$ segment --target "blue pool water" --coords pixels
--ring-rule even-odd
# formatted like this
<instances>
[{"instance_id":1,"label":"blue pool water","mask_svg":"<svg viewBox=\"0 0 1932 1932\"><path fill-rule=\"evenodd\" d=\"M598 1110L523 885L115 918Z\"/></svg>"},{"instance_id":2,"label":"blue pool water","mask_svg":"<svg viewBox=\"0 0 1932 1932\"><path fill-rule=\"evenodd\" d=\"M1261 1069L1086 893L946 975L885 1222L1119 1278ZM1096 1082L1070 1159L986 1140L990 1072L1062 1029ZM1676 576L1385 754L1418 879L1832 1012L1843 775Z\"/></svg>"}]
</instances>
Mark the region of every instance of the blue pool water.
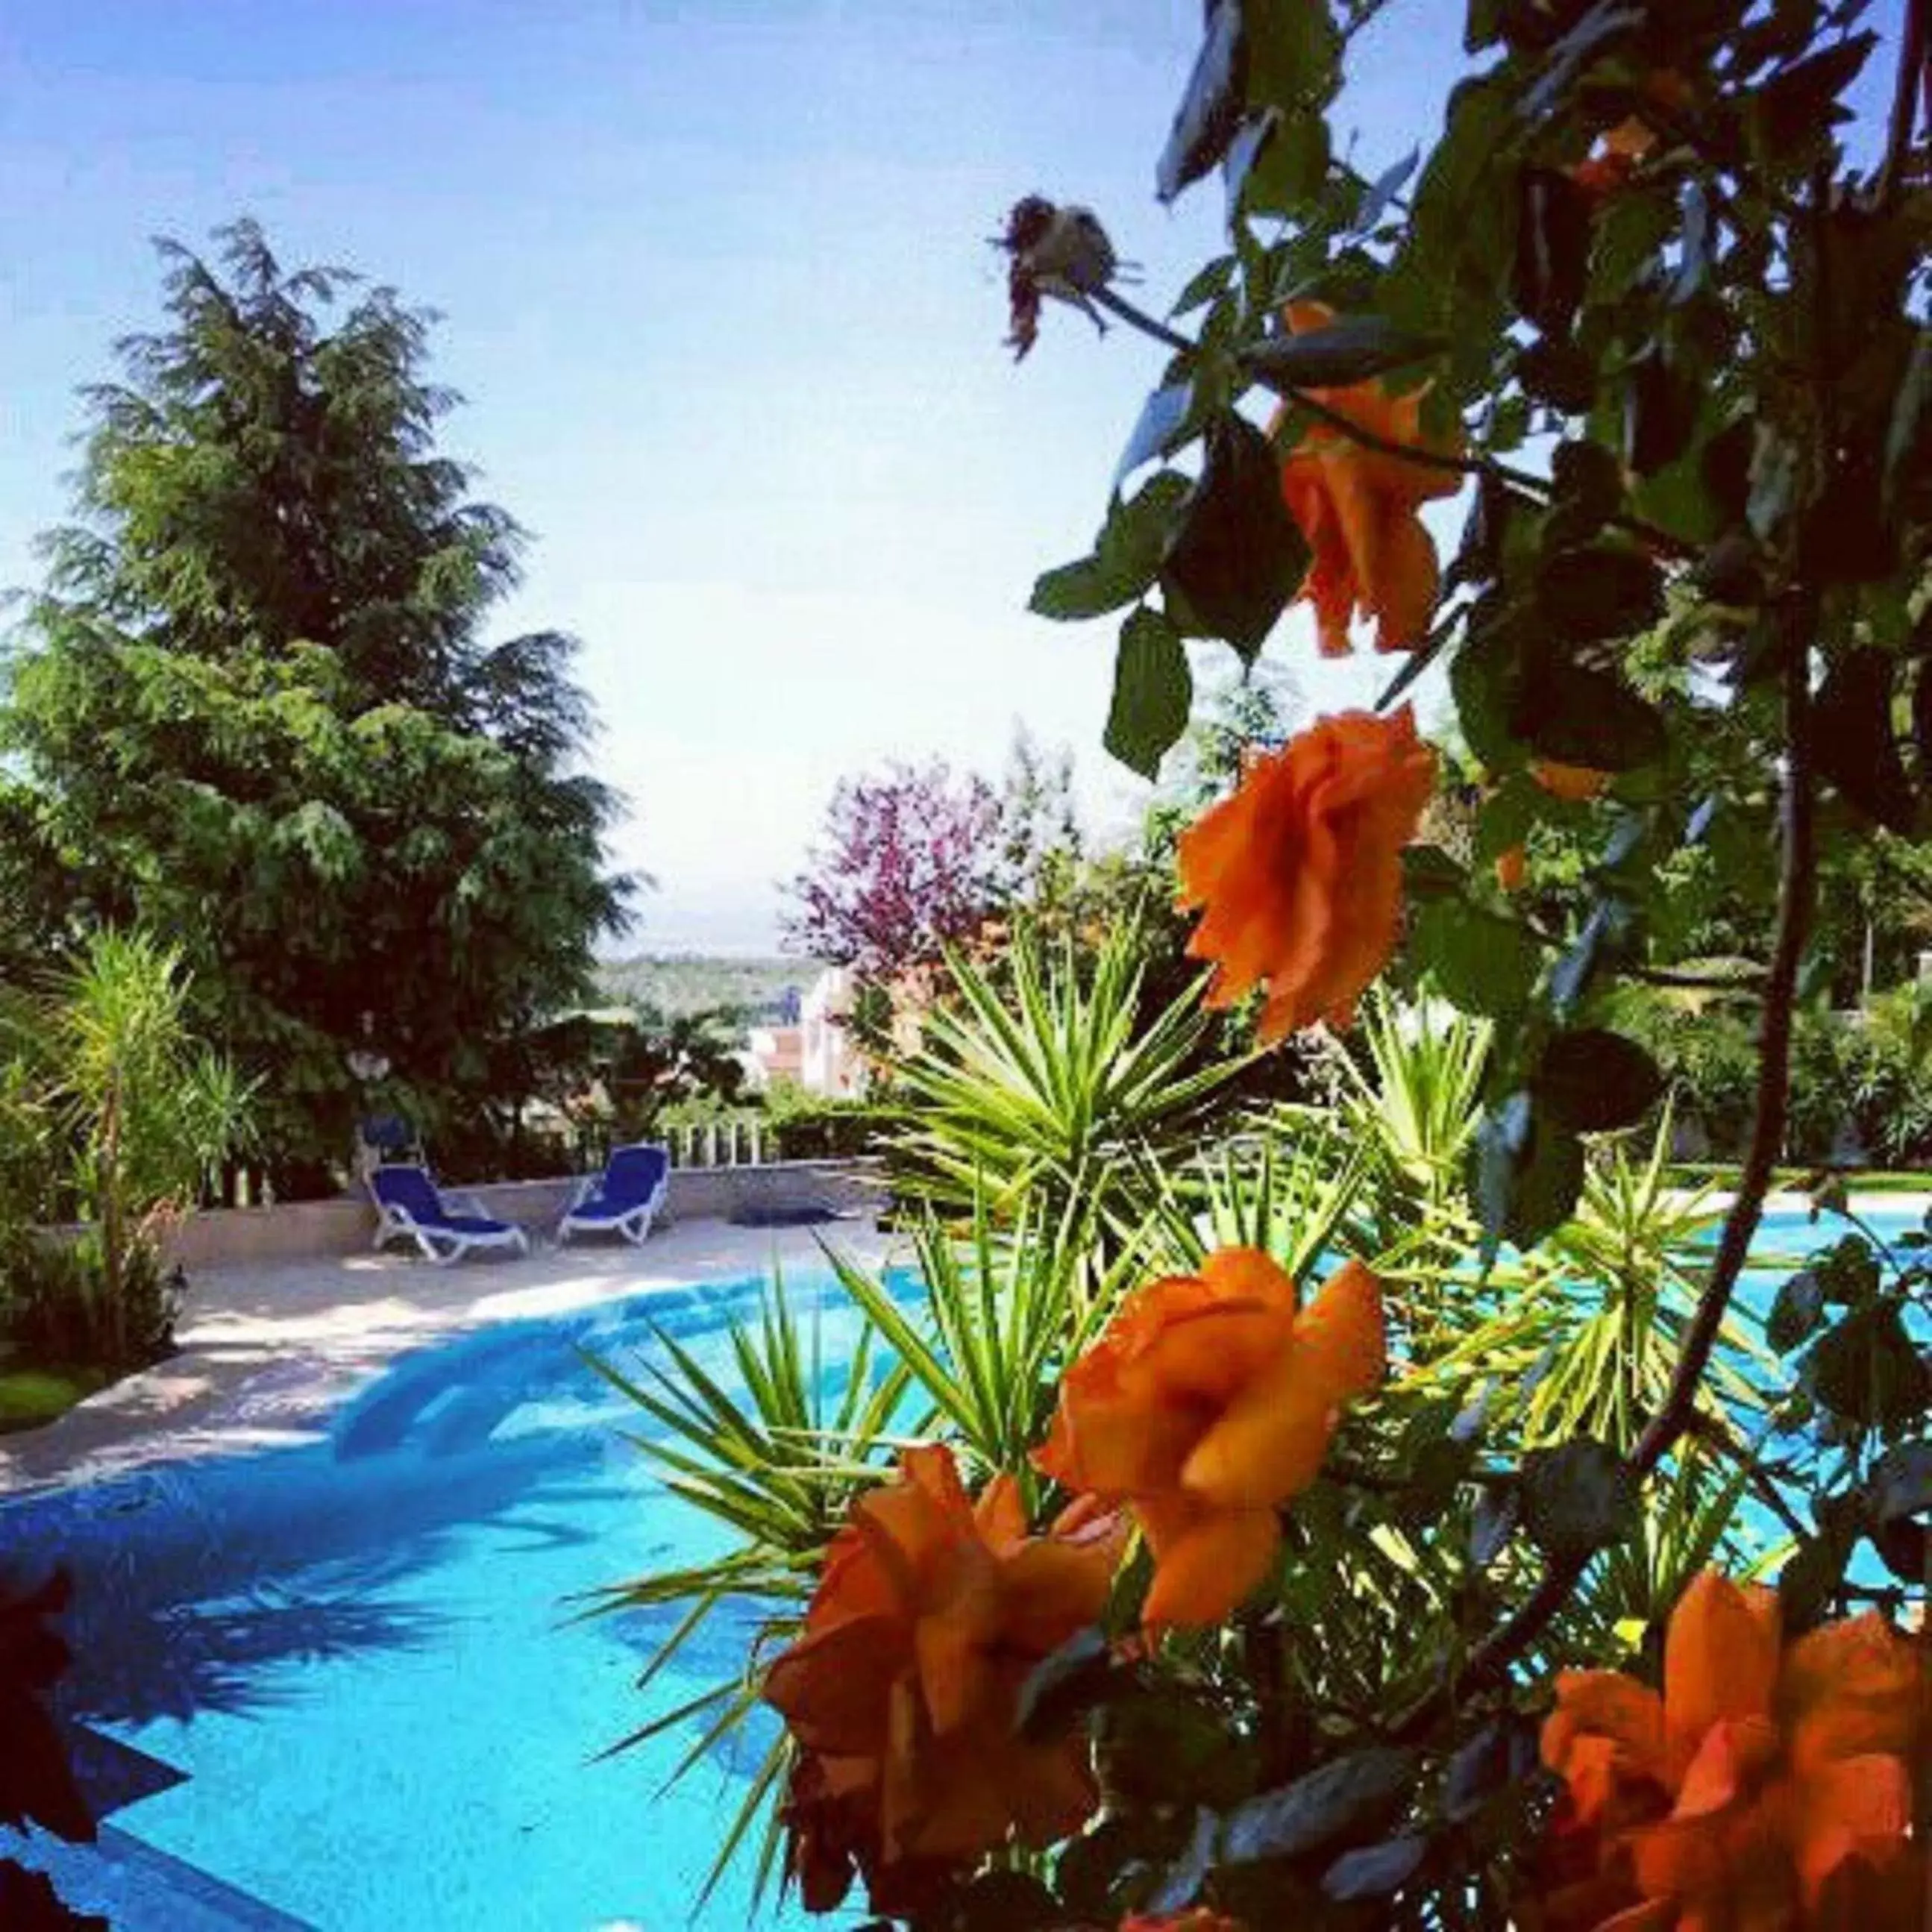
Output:
<instances>
[{"instance_id":1,"label":"blue pool water","mask_svg":"<svg viewBox=\"0 0 1932 1932\"><path fill-rule=\"evenodd\" d=\"M572 1595L706 1556L724 1540L704 1516L668 1493L621 1432L644 1419L583 1364L578 1347L620 1358L649 1346L646 1316L726 1379L724 1324L756 1310L760 1286L748 1280L656 1294L582 1318L501 1325L404 1359L340 1416L326 1444L177 1467L0 1506L0 1551L69 1565L77 1588L64 1628L76 1659L61 1690L64 1714L110 1741L88 1753L98 1804L130 1796L108 1819L108 1844L126 1875L67 1880L78 1904L86 1884L117 1883L112 1921L120 1932L189 1932L226 1925L364 1932L744 1928L751 1916L748 1860L732 1871L694 1918L692 1908L770 1731L762 1728L662 1790L698 1732L688 1726L598 1764L592 1758L642 1722L734 1673L746 1656L746 1622L721 1614L642 1698L634 1680L676 1614L628 1613L574 1622ZM830 1276L785 1283L801 1322L820 1322L824 1360L848 1359L854 1318ZM760 1924L787 1928L805 1918L767 1906Z\"/></svg>"},{"instance_id":2,"label":"blue pool water","mask_svg":"<svg viewBox=\"0 0 1932 1932\"><path fill-rule=\"evenodd\" d=\"M111 1858L69 1881L76 1903L111 1909L120 1931L521 1932L712 1932L752 1921L749 1861L741 1861L694 1916L692 1906L770 1732L758 1726L667 1791L664 1780L697 1738L696 1721L600 1763L596 1754L642 1722L731 1675L745 1658L746 1622L720 1614L641 1700L634 1682L676 1612L572 1620L573 1594L708 1556L724 1540L703 1516L667 1492L622 1433L644 1419L583 1365L579 1347L619 1358L650 1347L649 1323L673 1334L729 1385L726 1324L755 1310L760 1284L750 1280L656 1293L586 1316L500 1325L404 1359L339 1415L326 1443L177 1467L0 1505L0 1555L68 1564L78 1586L66 1628L77 1660L62 1690L64 1715L79 1728ZM856 1318L829 1275L786 1282L801 1320L818 1324L829 1392L839 1385ZM1843 1222L1770 1217L1760 1251L1793 1257L1840 1235ZM775 1930L860 1920L814 1920L767 1901L757 1922ZM1780 1269L1748 1277L1743 1299L1761 1310ZM1916 1220L1891 1214L1874 1224L1888 1236Z\"/></svg>"}]
</instances>

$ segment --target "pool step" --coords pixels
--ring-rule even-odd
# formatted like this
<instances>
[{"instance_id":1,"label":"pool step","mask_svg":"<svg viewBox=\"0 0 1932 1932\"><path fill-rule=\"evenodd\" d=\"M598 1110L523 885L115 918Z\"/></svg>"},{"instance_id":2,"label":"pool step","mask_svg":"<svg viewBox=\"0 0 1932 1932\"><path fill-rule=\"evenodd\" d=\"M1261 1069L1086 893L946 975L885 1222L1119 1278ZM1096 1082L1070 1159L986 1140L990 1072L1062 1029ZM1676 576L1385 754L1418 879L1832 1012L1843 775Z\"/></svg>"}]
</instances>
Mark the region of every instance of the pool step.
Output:
<instances>
[{"instance_id":1,"label":"pool step","mask_svg":"<svg viewBox=\"0 0 1932 1932\"><path fill-rule=\"evenodd\" d=\"M0 1832L1 1850L50 1876L64 1901L76 1910L106 1916L116 1932L322 1932L322 1928L285 1912L112 1826L103 1826L94 1845L70 1845L38 1832L26 1842Z\"/></svg>"}]
</instances>

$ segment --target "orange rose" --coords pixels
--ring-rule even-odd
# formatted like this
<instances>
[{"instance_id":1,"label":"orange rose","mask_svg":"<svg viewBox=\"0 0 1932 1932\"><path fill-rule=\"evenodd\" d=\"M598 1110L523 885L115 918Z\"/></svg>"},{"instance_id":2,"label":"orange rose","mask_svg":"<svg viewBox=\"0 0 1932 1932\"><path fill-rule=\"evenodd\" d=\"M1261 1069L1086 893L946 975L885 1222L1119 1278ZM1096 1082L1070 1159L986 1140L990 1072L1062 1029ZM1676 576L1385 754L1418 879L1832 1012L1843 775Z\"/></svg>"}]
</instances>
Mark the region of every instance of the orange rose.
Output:
<instances>
[{"instance_id":1,"label":"orange rose","mask_svg":"<svg viewBox=\"0 0 1932 1932\"><path fill-rule=\"evenodd\" d=\"M1258 1030L1265 1042L1324 1018L1339 1027L1349 1024L1357 998L1385 963L1396 939L1401 906L1401 849L1413 836L1436 779L1436 754L1417 736L1412 712L1407 705L1386 718L1356 711L1325 718L1278 751L1252 759L1235 794L1209 808L1178 840L1179 904L1205 908L1187 951L1216 965L1208 1004L1229 1005L1264 981L1269 989Z\"/></svg>"},{"instance_id":2,"label":"orange rose","mask_svg":"<svg viewBox=\"0 0 1932 1932\"><path fill-rule=\"evenodd\" d=\"M1568 170L1571 179L1591 194L1600 196L1620 190L1635 173L1637 165L1656 147L1659 135L1638 111L1606 130L1600 136L1598 149ZM1647 77L1641 91L1648 99L1666 108L1683 111L1690 106L1695 97L1688 82L1674 70L1660 70Z\"/></svg>"},{"instance_id":3,"label":"orange rose","mask_svg":"<svg viewBox=\"0 0 1932 1932\"><path fill-rule=\"evenodd\" d=\"M1552 796L1568 802L1586 802L1600 796L1610 786L1612 775L1600 770L1550 760L1537 760L1530 767L1533 780Z\"/></svg>"},{"instance_id":4,"label":"orange rose","mask_svg":"<svg viewBox=\"0 0 1932 1932\"><path fill-rule=\"evenodd\" d=\"M1298 594L1316 608L1320 651L1328 657L1349 655L1349 624L1357 610L1377 621L1377 649L1385 651L1413 649L1425 636L1439 591L1439 565L1434 542L1416 514L1420 502L1457 494L1462 482L1459 473L1366 448L1331 424L1312 423L1282 465L1282 489L1286 506L1311 547L1312 562ZM1419 393L1392 397L1376 382L1310 391L1307 395L1383 441L1422 448ZM1318 328L1333 320L1332 312L1317 303L1293 303L1284 312L1292 332ZM1269 427L1271 439L1293 406L1285 403Z\"/></svg>"},{"instance_id":5,"label":"orange rose","mask_svg":"<svg viewBox=\"0 0 1932 1932\"><path fill-rule=\"evenodd\" d=\"M1264 1578L1280 1542L1277 1510L1315 1480L1344 1403L1373 1389L1385 1371L1386 1358L1380 1286L1366 1268L1352 1260L1304 1311L1293 1280L1264 1252L1236 1246L1210 1255L1198 1276L1160 1279L1127 1295L1098 1340L1067 1370L1048 1441L1034 1458L1039 1468L1073 1490L1131 1506L1156 1562L1144 1616L1155 1627L1219 1622Z\"/></svg>"},{"instance_id":6,"label":"orange rose","mask_svg":"<svg viewBox=\"0 0 1932 1932\"><path fill-rule=\"evenodd\" d=\"M1873 1928L1887 1924L1882 1901L1912 1890L1906 1836L1912 1813L1912 1769L1926 1724L1927 1683L1924 1645L1894 1634L1874 1612L1814 1631L1781 1652L1777 1594L1704 1572L1688 1587L1672 1613L1666 1636L1662 1694L1616 1672L1562 1672L1542 1738L1543 1758L1566 1786L1553 1835L1585 1855L1569 1884L1545 1900L1552 1925L1786 1927L1813 1923L1830 1898L1829 1923L1855 1893L1879 1912Z\"/></svg>"},{"instance_id":7,"label":"orange rose","mask_svg":"<svg viewBox=\"0 0 1932 1932\"><path fill-rule=\"evenodd\" d=\"M950 1450L926 1444L902 1453L900 1480L862 1495L829 1549L801 1636L770 1664L763 1694L782 1714L802 1753L784 1806L791 1869L809 1910L830 1910L844 1898L855 1868L864 1874L876 1910L914 1897L934 1871L978 1858L1016 1834L1028 1845L1044 1846L1076 1829L1096 1802L1084 1745L1076 1736L1038 1744L1021 1738L1013 1722L1018 1689L1035 1663L1102 1613L1124 1540L1124 1525L1087 1504L1067 1513L1048 1535L1028 1536L1014 1480L998 1476L974 1505L962 1489Z\"/></svg>"}]
</instances>

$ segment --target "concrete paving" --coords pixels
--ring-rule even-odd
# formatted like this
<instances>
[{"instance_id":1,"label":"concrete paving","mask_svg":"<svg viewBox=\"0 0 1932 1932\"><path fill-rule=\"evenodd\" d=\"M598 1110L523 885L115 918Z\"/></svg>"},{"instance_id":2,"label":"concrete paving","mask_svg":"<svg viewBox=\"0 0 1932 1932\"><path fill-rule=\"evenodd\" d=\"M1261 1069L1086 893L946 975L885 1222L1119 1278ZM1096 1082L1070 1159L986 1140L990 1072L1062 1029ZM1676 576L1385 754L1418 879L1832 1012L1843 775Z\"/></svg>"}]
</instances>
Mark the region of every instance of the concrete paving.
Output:
<instances>
[{"instance_id":1,"label":"concrete paving","mask_svg":"<svg viewBox=\"0 0 1932 1932\"><path fill-rule=\"evenodd\" d=\"M655 1232L641 1249L621 1244L543 1246L525 1258L476 1258L444 1268L401 1251L203 1270L193 1278L173 1358L98 1393L43 1429L0 1437L0 1496L46 1485L84 1483L141 1466L316 1438L334 1410L399 1356L430 1342L496 1322L558 1313L658 1289L770 1271L775 1262L788 1273L823 1267L821 1242L870 1266L899 1256L890 1239L863 1217L803 1228L750 1228L713 1220L686 1220Z\"/></svg>"}]
</instances>

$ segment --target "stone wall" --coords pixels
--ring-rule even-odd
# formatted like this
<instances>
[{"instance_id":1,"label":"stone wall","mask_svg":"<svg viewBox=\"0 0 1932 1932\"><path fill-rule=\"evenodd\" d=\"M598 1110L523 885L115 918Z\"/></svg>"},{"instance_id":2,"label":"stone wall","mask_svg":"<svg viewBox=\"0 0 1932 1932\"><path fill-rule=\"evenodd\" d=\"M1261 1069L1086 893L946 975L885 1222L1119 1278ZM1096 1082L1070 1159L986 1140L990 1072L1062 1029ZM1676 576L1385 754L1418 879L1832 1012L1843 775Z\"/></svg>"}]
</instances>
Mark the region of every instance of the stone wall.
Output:
<instances>
[{"instance_id":1,"label":"stone wall","mask_svg":"<svg viewBox=\"0 0 1932 1932\"><path fill-rule=\"evenodd\" d=\"M189 1216L170 1232L166 1244L168 1257L188 1270L337 1256L368 1249L376 1225L374 1212L365 1199L344 1198L242 1209L208 1210ZM663 1220L735 1218L742 1214L782 1214L821 1204L842 1213L865 1212L883 1199L877 1162L800 1161L750 1166L673 1169ZM477 1202L486 1213L524 1225L539 1240L549 1236L578 1183L566 1178L498 1184L449 1190Z\"/></svg>"}]
</instances>

